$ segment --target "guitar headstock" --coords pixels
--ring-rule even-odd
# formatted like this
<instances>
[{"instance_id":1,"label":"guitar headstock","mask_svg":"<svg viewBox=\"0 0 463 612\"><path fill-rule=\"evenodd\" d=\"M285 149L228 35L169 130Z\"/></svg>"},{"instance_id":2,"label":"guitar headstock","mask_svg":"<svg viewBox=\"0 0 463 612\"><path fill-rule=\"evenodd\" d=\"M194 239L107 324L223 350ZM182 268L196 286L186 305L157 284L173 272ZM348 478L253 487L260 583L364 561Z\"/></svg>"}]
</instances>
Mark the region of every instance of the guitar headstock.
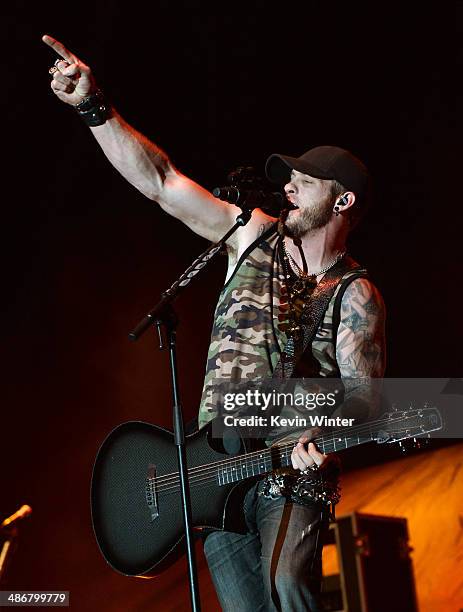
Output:
<instances>
[{"instance_id":1,"label":"guitar headstock","mask_svg":"<svg viewBox=\"0 0 463 612\"><path fill-rule=\"evenodd\" d=\"M425 404L422 408L416 408L411 406L403 410L395 409L383 415L378 422L379 428L375 435L375 439L377 443L393 443L425 436L430 437L430 433L442 429L443 425L443 421L440 413L438 409Z\"/></svg>"}]
</instances>

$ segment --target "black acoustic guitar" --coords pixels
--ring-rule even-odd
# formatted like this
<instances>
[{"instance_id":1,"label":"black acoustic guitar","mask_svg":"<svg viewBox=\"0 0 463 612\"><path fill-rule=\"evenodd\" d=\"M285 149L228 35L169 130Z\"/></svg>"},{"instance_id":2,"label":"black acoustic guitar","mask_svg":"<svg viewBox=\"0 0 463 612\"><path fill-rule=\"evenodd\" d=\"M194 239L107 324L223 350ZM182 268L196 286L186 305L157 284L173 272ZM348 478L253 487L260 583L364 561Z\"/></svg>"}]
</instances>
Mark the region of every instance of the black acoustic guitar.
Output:
<instances>
[{"instance_id":1,"label":"black acoustic guitar","mask_svg":"<svg viewBox=\"0 0 463 612\"><path fill-rule=\"evenodd\" d=\"M177 455L172 433L154 425L136 421L122 424L112 431L101 446L94 466L91 490L92 519L97 542L104 557L111 567L122 574L147 578L158 574L174 562L184 550L183 522L177 466ZM296 440L279 443L262 450L252 450L248 440L242 439L236 432L227 436L227 453L222 442L212 435L212 423L187 438L187 458L189 469L193 524L198 529L223 529L240 532L244 530L240 508L240 502L251 480L281 467L291 466L291 453ZM322 452L329 453L373 441L380 443L392 442L425 435L442 428L442 420L437 408L426 407L388 413L375 422L335 431L314 440Z\"/></svg>"}]
</instances>

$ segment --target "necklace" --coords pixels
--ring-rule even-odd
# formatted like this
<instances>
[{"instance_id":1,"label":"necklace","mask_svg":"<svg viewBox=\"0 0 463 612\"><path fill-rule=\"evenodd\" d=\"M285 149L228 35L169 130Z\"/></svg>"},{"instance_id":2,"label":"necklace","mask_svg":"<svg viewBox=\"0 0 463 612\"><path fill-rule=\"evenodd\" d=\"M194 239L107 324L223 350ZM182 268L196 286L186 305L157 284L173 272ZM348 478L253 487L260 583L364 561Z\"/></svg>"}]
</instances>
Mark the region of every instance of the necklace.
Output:
<instances>
[{"instance_id":1,"label":"necklace","mask_svg":"<svg viewBox=\"0 0 463 612\"><path fill-rule=\"evenodd\" d=\"M310 274L304 271L295 260L291 254L287 251L284 238L282 242L284 254L289 262L293 271L301 278L307 278L314 282L317 276L325 273L333 267L346 253L346 251L339 252L334 259L328 265L316 272Z\"/></svg>"},{"instance_id":2,"label":"necklace","mask_svg":"<svg viewBox=\"0 0 463 612\"><path fill-rule=\"evenodd\" d=\"M307 310L311 300L311 296L317 284L317 276L325 273L333 267L346 253L346 251L341 252L336 255L335 259L322 269L313 274L308 274L307 265L300 244L298 245L300 250L305 269L302 269L287 250L283 237L282 242L283 268L285 279L285 285L282 289L282 295L280 299L280 303L279 328L295 340L300 339L302 330L301 325L307 315ZM297 279L291 282L290 268L297 277Z\"/></svg>"}]
</instances>

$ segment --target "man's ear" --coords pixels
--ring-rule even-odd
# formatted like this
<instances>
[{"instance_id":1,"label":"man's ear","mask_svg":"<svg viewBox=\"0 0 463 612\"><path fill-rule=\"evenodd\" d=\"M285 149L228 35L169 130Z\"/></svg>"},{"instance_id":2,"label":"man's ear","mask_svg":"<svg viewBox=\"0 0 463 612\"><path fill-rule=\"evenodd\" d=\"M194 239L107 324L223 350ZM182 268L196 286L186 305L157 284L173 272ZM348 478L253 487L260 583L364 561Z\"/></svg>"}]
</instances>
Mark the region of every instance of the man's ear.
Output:
<instances>
[{"instance_id":1,"label":"man's ear","mask_svg":"<svg viewBox=\"0 0 463 612\"><path fill-rule=\"evenodd\" d=\"M355 195L352 191L347 191L337 198L335 205L340 213L341 212L345 211L352 207L355 202Z\"/></svg>"}]
</instances>

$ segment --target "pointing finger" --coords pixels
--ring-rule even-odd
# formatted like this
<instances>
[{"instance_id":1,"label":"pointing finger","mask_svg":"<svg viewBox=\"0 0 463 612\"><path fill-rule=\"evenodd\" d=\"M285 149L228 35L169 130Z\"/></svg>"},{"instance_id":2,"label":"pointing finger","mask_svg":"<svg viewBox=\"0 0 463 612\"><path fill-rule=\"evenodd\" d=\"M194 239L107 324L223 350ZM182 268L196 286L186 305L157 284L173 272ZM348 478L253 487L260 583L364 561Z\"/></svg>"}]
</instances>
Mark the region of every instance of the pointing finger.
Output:
<instances>
[{"instance_id":1,"label":"pointing finger","mask_svg":"<svg viewBox=\"0 0 463 612\"><path fill-rule=\"evenodd\" d=\"M45 35L42 37L42 41L49 46L59 55L65 60L69 63L74 63L77 58L61 43L49 35Z\"/></svg>"}]
</instances>

